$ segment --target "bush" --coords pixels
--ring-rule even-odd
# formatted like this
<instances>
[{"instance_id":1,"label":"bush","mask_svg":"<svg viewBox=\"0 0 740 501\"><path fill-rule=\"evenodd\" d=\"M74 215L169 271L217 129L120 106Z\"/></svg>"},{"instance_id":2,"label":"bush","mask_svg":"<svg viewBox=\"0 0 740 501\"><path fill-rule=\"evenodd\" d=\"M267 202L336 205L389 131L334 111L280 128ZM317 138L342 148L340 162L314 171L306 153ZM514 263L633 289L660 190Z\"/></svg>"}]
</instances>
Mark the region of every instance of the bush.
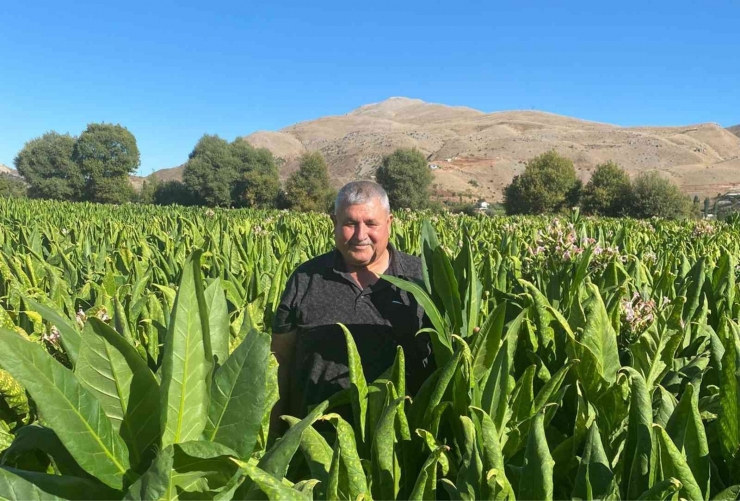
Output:
<instances>
[{"instance_id":1,"label":"bush","mask_svg":"<svg viewBox=\"0 0 740 501\"><path fill-rule=\"evenodd\" d=\"M591 178L584 189L582 199L582 207L585 214L595 214L613 217L622 216L627 212L631 195L631 187L630 178L627 172L612 161L597 166Z\"/></svg>"},{"instance_id":2,"label":"bush","mask_svg":"<svg viewBox=\"0 0 740 501\"><path fill-rule=\"evenodd\" d=\"M429 203L430 195L430 188L433 180L433 176L424 155L416 149L398 149L384 158L382 164L376 171L376 180L387 192L392 209L407 208L418 210L426 208Z\"/></svg>"},{"instance_id":3,"label":"bush","mask_svg":"<svg viewBox=\"0 0 740 501\"><path fill-rule=\"evenodd\" d=\"M27 196L27 185L23 181L23 180L15 176L7 174L0 174L0 197L18 198Z\"/></svg>"},{"instance_id":4,"label":"bush","mask_svg":"<svg viewBox=\"0 0 740 501\"><path fill-rule=\"evenodd\" d=\"M674 219L688 216L691 212L691 201L676 185L655 171L650 171L639 174L633 182L630 211L630 215L636 218L649 218L654 216Z\"/></svg>"},{"instance_id":5,"label":"bush","mask_svg":"<svg viewBox=\"0 0 740 501\"><path fill-rule=\"evenodd\" d=\"M558 212L568 207L577 205L581 187L581 183L576 177L575 169L571 160L558 154L553 150L536 157L528 162L523 173L514 177L513 182L504 189L504 204L507 214L534 214Z\"/></svg>"},{"instance_id":6,"label":"bush","mask_svg":"<svg viewBox=\"0 0 740 501\"><path fill-rule=\"evenodd\" d=\"M305 153L301 158L299 169L291 174L286 184L286 189L284 195L284 202L288 208L299 211L304 211L326 212L330 209L335 193L331 186L326 163L323 156L320 152Z\"/></svg>"}]
</instances>

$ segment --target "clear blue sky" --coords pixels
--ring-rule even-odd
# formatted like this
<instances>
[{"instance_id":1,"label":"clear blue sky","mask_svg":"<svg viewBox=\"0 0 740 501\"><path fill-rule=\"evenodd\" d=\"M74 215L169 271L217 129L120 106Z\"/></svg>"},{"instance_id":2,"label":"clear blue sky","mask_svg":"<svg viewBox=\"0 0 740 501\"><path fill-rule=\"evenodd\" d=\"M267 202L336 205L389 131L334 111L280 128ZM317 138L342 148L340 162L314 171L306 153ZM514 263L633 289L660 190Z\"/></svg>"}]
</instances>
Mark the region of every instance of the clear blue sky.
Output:
<instances>
[{"instance_id":1,"label":"clear blue sky","mask_svg":"<svg viewBox=\"0 0 740 501\"><path fill-rule=\"evenodd\" d=\"M534 109L623 125L677 125L711 121L726 126L740 123L740 1L631 0L614 2L578 1L437 2L412 0L263 2L87 1L63 2L42 0L34 2L4 2L0 14L0 163L10 165L25 142L50 130L79 134L89 122L122 123L136 135L142 157L141 174L182 163L202 133L214 133L230 139L262 129L275 130L291 124L329 114L343 114L360 105L399 95L452 105L465 105L485 111Z\"/></svg>"}]
</instances>

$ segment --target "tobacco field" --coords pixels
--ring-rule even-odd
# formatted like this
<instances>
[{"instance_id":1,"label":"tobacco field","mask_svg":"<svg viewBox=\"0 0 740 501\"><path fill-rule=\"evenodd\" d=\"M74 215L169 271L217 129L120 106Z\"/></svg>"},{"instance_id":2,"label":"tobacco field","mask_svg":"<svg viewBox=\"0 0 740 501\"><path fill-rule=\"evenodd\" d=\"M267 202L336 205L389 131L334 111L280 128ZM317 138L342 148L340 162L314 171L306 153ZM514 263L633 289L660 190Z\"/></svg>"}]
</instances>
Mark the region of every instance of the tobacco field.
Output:
<instances>
[{"instance_id":1,"label":"tobacco field","mask_svg":"<svg viewBox=\"0 0 740 501\"><path fill-rule=\"evenodd\" d=\"M270 322L288 276L299 263L334 248L329 216L272 211L220 210L129 205L117 206L0 199L0 499L330 499L334 500L449 499L531 500L536 499L740 499L740 290L740 223L582 218L576 211L559 217L477 217L398 212L391 240L399 250L423 257L424 281L416 284L388 276L393 285L410 292L427 312L437 369L415 395L406 395L404 352L399 349L394 365L377 381L366 381L351 333L345 330L351 386L300 419L285 415L286 431L280 436L270 429L270 412L277 399L277 363L270 351ZM352 408L350 422L334 411L344 404Z\"/></svg>"}]
</instances>

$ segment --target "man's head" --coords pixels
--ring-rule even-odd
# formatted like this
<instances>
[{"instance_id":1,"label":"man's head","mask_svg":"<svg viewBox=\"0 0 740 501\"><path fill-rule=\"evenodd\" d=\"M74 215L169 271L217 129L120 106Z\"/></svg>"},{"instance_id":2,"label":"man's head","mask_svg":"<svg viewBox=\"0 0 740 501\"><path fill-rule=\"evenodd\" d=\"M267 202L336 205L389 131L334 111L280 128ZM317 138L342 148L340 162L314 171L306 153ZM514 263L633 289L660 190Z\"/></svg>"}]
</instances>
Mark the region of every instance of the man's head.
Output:
<instances>
[{"instance_id":1,"label":"man's head","mask_svg":"<svg viewBox=\"0 0 740 501\"><path fill-rule=\"evenodd\" d=\"M341 253L347 265L355 267L365 267L371 265L382 256L387 247L393 217L391 213L387 194L380 184L369 181L358 181L348 183L339 192L335 201L334 210L332 217L336 247Z\"/></svg>"}]
</instances>

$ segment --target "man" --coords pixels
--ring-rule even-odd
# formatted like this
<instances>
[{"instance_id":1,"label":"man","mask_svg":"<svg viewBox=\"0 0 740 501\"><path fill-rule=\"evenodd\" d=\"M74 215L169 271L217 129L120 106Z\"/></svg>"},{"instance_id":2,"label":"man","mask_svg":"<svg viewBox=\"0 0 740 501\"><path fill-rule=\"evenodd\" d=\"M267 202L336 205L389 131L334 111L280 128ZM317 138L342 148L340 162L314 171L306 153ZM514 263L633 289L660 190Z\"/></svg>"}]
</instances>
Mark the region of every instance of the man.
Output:
<instances>
[{"instance_id":1,"label":"man","mask_svg":"<svg viewBox=\"0 0 740 501\"><path fill-rule=\"evenodd\" d=\"M343 323L351 332L361 358L366 379L371 383L394 363L397 346L402 346L406 358L407 390L412 396L433 369L429 336L415 334L423 326L424 312L412 296L379 278L379 274L387 274L410 280L421 280L421 260L394 249L389 243L392 220L387 194L380 185L366 180L347 184L338 192L332 217L336 249L300 265L290 277L273 321L272 349L280 365L278 374L280 399L273 413L274 417L285 414L304 417L309 406L319 403L340 390L349 386L346 345L343 333L337 323Z\"/></svg>"}]
</instances>

